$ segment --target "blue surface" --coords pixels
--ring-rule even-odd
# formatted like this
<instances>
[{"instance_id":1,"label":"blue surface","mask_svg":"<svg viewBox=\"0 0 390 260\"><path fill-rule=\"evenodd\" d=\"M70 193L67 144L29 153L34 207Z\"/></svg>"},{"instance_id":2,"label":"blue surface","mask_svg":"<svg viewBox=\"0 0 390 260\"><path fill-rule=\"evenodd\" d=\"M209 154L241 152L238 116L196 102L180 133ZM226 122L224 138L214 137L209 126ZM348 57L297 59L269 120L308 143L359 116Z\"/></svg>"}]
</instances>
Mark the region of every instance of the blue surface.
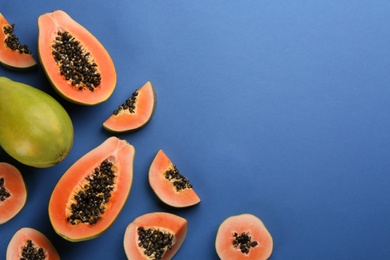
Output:
<instances>
[{"instance_id":1,"label":"blue surface","mask_svg":"<svg viewBox=\"0 0 390 260\"><path fill-rule=\"evenodd\" d=\"M390 205L389 172L390 162L390 3L386 1L329 0L325 1L235 1L231 0L215 1L43 1L1 0L0 11L10 22L16 24L16 33L21 41L28 44L33 52L37 53L37 16L53 10L63 9L93 33L104 45L114 60L118 75L117 87L111 98L101 105L90 107L76 106L60 98L49 84L42 70L25 73L11 71L1 67L0 74L42 89L57 98L69 112L74 123L75 137L73 149L64 161L52 168L36 169L20 165L0 150L1 161L13 162L23 173L29 193L26 206L15 218L0 227L0 259L4 259L7 245L14 232L24 226L36 228L49 237L63 259L125 259L122 241L125 228L137 216L153 211L172 212L188 219L189 228L186 240L174 259L218 259L214 246L217 227L227 217L245 212L254 214L261 218L273 236L275 248L270 259L390 259ZM158 101L154 118L145 128L135 133L117 135L133 144L136 150L134 181L130 197L114 225L105 233L94 240L77 243L68 242L56 235L48 220L47 205L52 190L64 171L81 156L98 145L111 135L100 126L122 99L148 80L152 81L156 89ZM156 151L161 147L188 178L203 201L192 208L178 210L162 205L151 191L147 181L147 171Z\"/></svg>"}]
</instances>

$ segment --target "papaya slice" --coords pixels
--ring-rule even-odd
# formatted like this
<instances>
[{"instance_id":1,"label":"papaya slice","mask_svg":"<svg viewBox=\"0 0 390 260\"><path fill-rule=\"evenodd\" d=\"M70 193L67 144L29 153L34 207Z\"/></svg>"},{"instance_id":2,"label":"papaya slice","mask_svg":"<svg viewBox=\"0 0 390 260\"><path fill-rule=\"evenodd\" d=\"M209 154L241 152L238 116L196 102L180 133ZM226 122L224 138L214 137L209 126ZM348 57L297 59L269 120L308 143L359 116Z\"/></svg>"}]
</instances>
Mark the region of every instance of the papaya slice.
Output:
<instances>
[{"instance_id":1,"label":"papaya slice","mask_svg":"<svg viewBox=\"0 0 390 260\"><path fill-rule=\"evenodd\" d=\"M272 237L262 221L257 217L251 214L243 214L229 217L223 221L218 229L216 237L215 245L217 253L221 259L226 259L239 260L244 259L265 260L269 258L273 249L273 241Z\"/></svg>"},{"instance_id":2,"label":"papaya slice","mask_svg":"<svg viewBox=\"0 0 390 260\"><path fill-rule=\"evenodd\" d=\"M59 260L60 258L58 253L55 247L45 235L39 231L35 229L27 227L23 227L16 232L11 239L8 245L6 253L6 260L23 259L38 259Z\"/></svg>"},{"instance_id":3,"label":"papaya slice","mask_svg":"<svg viewBox=\"0 0 390 260\"><path fill-rule=\"evenodd\" d=\"M172 258L177 253L185 239L187 231L187 220L174 214L163 212L151 212L138 217L131 223L126 228L123 242L126 255L129 260L142 259L150 259L167 260Z\"/></svg>"},{"instance_id":4,"label":"papaya slice","mask_svg":"<svg viewBox=\"0 0 390 260\"><path fill-rule=\"evenodd\" d=\"M152 117L154 113L156 102L156 94L152 84L149 80L140 88L133 92L131 96L123 104L119 105L117 109L113 111L112 115L103 123L103 127L107 130L113 132L129 132L137 130L145 126L149 122Z\"/></svg>"},{"instance_id":5,"label":"papaya slice","mask_svg":"<svg viewBox=\"0 0 390 260\"><path fill-rule=\"evenodd\" d=\"M155 156L150 166L148 176L149 183L152 189L160 200L166 204L170 206L179 208L192 206L198 204L200 201L200 199L194 190L192 184L190 184L189 180L180 173L175 164L173 164L168 156L164 152L161 148Z\"/></svg>"},{"instance_id":6,"label":"papaya slice","mask_svg":"<svg viewBox=\"0 0 390 260\"><path fill-rule=\"evenodd\" d=\"M0 61L5 67L16 70L28 70L37 67L37 63L29 49L27 44L21 44L18 38L14 32L15 24L10 24L2 14L0 13L0 50Z\"/></svg>"},{"instance_id":7,"label":"papaya slice","mask_svg":"<svg viewBox=\"0 0 390 260\"><path fill-rule=\"evenodd\" d=\"M38 51L40 61L49 80L56 91L68 101L83 105L95 105L103 102L109 98L115 89L116 83L116 72L114 64L109 54L105 48L97 38L93 34L62 10L57 10L52 12L43 14L38 18Z\"/></svg>"},{"instance_id":8,"label":"papaya slice","mask_svg":"<svg viewBox=\"0 0 390 260\"><path fill-rule=\"evenodd\" d=\"M134 147L127 142L116 137L110 137L101 144L87 153L75 162L63 175L56 185L53 191L50 199L48 208L50 220L55 232L67 240L75 242L85 240L92 239L100 235L111 226L119 214L124 205L131 190L133 175L133 164L135 151Z\"/></svg>"},{"instance_id":9,"label":"papaya slice","mask_svg":"<svg viewBox=\"0 0 390 260\"><path fill-rule=\"evenodd\" d=\"M7 222L19 213L25 205L27 197L27 192L24 180L19 170L14 166L8 163L4 162L0 162L0 224Z\"/></svg>"}]
</instances>

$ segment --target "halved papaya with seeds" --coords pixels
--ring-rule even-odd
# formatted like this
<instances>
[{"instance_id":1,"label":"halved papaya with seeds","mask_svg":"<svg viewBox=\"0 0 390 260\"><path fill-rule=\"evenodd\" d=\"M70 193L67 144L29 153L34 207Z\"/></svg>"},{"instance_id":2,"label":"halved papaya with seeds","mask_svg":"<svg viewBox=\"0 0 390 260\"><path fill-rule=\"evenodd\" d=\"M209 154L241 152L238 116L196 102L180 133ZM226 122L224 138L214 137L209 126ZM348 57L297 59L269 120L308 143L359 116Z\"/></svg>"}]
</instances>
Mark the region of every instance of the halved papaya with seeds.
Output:
<instances>
[{"instance_id":1,"label":"halved papaya with seeds","mask_svg":"<svg viewBox=\"0 0 390 260\"><path fill-rule=\"evenodd\" d=\"M128 132L137 130L145 126L151 119L153 115L155 110L156 100L156 94L152 84L149 80L140 88L134 91L131 96L123 104L118 106L118 108L114 110L111 116L103 123L103 127L107 130L113 132Z\"/></svg>"},{"instance_id":2,"label":"halved papaya with seeds","mask_svg":"<svg viewBox=\"0 0 390 260\"><path fill-rule=\"evenodd\" d=\"M0 63L7 67L11 69L18 70L25 70L32 69L37 67L37 63L29 49L27 44L21 44L18 38L14 32L15 24L10 24L0 12Z\"/></svg>"},{"instance_id":3,"label":"halved papaya with seeds","mask_svg":"<svg viewBox=\"0 0 390 260\"><path fill-rule=\"evenodd\" d=\"M60 258L58 253L55 247L45 235L39 231L35 229L27 227L23 227L16 232L11 239L8 245L6 253L6 260L25 259L38 259L59 260Z\"/></svg>"},{"instance_id":4,"label":"halved papaya with seeds","mask_svg":"<svg viewBox=\"0 0 390 260\"><path fill-rule=\"evenodd\" d=\"M59 10L43 14L38 18L38 27L39 31L38 40L38 45L39 57L48 78L57 92L66 99L77 104L88 105L95 105L103 102L109 98L115 89L116 83L116 72L114 64L109 54L102 44L93 34L62 10Z\"/></svg>"},{"instance_id":5,"label":"halved papaya with seeds","mask_svg":"<svg viewBox=\"0 0 390 260\"><path fill-rule=\"evenodd\" d=\"M217 255L222 259L245 260L243 259L264 260L269 258L273 250L273 240L271 235L261 220L253 214L239 214L241 215L231 216L224 220L219 227L217 232L215 244Z\"/></svg>"},{"instance_id":6,"label":"halved papaya with seeds","mask_svg":"<svg viewBox=\"0 0 390 260\"><path fill-rule=\"evenodd\" d=\"M7 222L19 213L25 205L27 197L27 192L25 184L23 177L18 169L14 166L8 163L4 162L0 162L0 224Z\"/></svg>"},{"instance_id":7,"label":"halved papaya with seeds","mask_svg":"<svg viewBox=\"0 0 390 260\"><path fill-rule=\"evenodd\" d=\"M131 223L126 228L124 236L123 243L126 255L129 260L146 259L167 260L172 258L177 253L185 239L187 232L187 220L181 217L171 213L161 212L151 212L138 217Z\"/></svg>"},{"instance_id":8,"label":"halved papaya with seeds","mask_svg":"<svg viewBox=\"0 0 390 260\"><path fill-rule=\"evenodd\" d=\"M100 235L111 226L119 214L124 205L131 190L133 175L133 165L135 150L133 146L126 141L114 137L110 137L101 144L87 153L74 163L64 174L58 182L53 191L48 206L50 220L53 227L57 234L70 241L75 242L85 240L92 239Z\"/></svg>"},{"instance_id":9,"label":"halved papaya with seeds","mask_svg":"<svg viewBox=\"0 0 390 260\"><path fill-rule=\"evenodd\" d=\"M171 206L180 208L183 207L187 207L195 205L199 203L200 199L194 190L192 185L189 181L189 179L185 177L181 174L176 166L164 152L161 148L155 156L150 166L148 176L149 183L152 189L160 200L166 204Z\"/></svg>"}]
</instances>

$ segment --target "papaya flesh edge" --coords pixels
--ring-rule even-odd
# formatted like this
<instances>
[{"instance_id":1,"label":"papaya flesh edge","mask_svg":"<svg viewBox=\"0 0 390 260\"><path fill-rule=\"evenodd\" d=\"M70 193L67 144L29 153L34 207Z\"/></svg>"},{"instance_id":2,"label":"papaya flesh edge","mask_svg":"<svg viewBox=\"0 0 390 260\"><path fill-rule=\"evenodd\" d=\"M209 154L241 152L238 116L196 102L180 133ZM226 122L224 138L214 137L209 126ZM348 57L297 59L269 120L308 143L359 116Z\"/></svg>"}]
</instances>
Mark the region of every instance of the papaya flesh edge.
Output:
<instances>
[{"instance_id":1,"label":"papaya flesh edge","mask_svg":"<svg viewBox=\"0 0 390 260\"><path fill-rule=\"evenodd\" d=\"M218 229L215 242L216 251L220 259L238 260L245 259L266 260L271 256L273 249L273 240L271 235L261 220L253 214L239 214L241 215L230 216L221 223ZM234 234L239 235L244 233L250 236L251 241L256 241L256 245L250 248L247 253L243 253L240 249L234 245Z\"/></svg>"},{"instance_id":2,"label":"papaya flesh edge","mask_svg":"<svg viewBox=\"0 0 390 260\"><path fill-rule=\"evenodd\" d=\"M8 163L4 162L0 162L0 179L3 179L3 188L5 189L8 196L4 201L0 201L0 225L10 220L14 217L21 211L24 206L26 202L27 196L27 192L25 183L22 175L18 169L14 166Z\"/></svg>"},{"instance_id":3,"label":"papaya flesh edge","mask_svg":"<svg viewBox=\"0 0 390 260\"><path fill-rule=\"evenodd\" d=\"M141 247L138 246L139 243L138 238L138 228L140 227L157 229L166 230L174 234L174 242L172 248L164 253L161 260L166 260L170 259L177 253L185 239L187 232L187 220L181 217L171 213L163 212L151 212L138 217L131 222L127 227L124 235L123 244L127 258L130 260L142 260L149 259L143 252Z\"/></svg>"},{"instance_id":4,"label":"papaya flesh edge","mask_svg":"<svg viewBox=\"0 0 390 260\"><path fill-rule=\"evenodd\" d=\"M103 124L103 128L109 131L116 133L120 133L131 132L136 131L144 127L150 121L153 116L155 109L157 101L155 89L150 81L147 81L144 85L133 93L137 93L134 110L127 108L123 108L124 103L118 111L117 109L117 114L113 114L107 118Z\"/></svg>"},{"instance_id":5,"label":"papaya flesh edge","mask_svg":"<svg viewBox=\"0 0 390 260\"><path fill-rule=\"evenodd\" d=\"M21 53L18 49L14 50L8 47L5 42L7 36L5 32L4 33L4 28L9 28L11 25L1 13L0 14L0 63L6 67L10 69L23 71L26 70L31 70L37 68L37 63L32 54L30 53Z\"/></svg>"},{"instance_id":6,"label":"papaya flesh edge","mask_svg":"<svg viewBox=\"0 0 390 260\"><path fill-rule=\"evenodd\" d=\"M199 197L196 193L193 188L187 188L177 191L172 182L165 178L165 172L173 167L173 164L168 156L164 152L161 148L155 156L150 166L148 176L149 183L152 189L160 200L166 204L173 207L177 208L181 208L193 206L197 204L201 201Z\"/></svg>"},{"instance_id":7,"label":"papaya flesh edge","mask_svg":"<svg viewBox=\"0 0 390 260\"><path fill-rule=\"evenodd\" d=\"M58 253L55 247L45 235L39 231L33 228L23 227L16 232L11 239L8 245L6 253L6 260L21 259L21 248L25 246L28 240L32 241L33 245L43 249L46 257L45 259L54 260L59 260L60 258Z\"/></svg>"},{"instance_id":8,"label":"papaya flesh edge","mask_svg":"<svg viewBox=\"0 0 390 260\"><path fill-rule=\"evenodd\" d=\"M107 100L112 94L116 86L117 75L115 67L111 57L103 45L93 34L62 10L57 10L52 12L40 15L38 19L38 55L47 77L55 90L65 99L71 102L81 105L86 105L90 106L99 104ZM79 42L86 53L90 53L91 58L97 65L97 69L101 76L101 80L99 85L95 87L93 92L87 89L79 90L77 86L72 86L71 82L61 75L59 67L54 59L52 46L59 32L68 32Z\"/></svg>"},{"instance_id":9,"label":"papaya flesh edge","mask_svg":"<svg viewBox=\"0 0 390 260\"><path fill-rule=\"evenodd\" d=\"M63 175L56 185L50 198L48 210L51 223L56 233L68 241L75 242L96 238L109 228L114 222L121 211L129 195L131 189L133 177L133 166L135 151L134 147L126 141L115 137L110 137L101 144L84 155L73 164ZM116 178L110 199L106 204L105 212L100 215L101 217L95 224L83 223L78 223L73 225L67 220L69 208L69 201L74 200L75 190L81 186L81 182L89 175L107 158L112 159L115 169Z\"/></svg>"}]
</instances>

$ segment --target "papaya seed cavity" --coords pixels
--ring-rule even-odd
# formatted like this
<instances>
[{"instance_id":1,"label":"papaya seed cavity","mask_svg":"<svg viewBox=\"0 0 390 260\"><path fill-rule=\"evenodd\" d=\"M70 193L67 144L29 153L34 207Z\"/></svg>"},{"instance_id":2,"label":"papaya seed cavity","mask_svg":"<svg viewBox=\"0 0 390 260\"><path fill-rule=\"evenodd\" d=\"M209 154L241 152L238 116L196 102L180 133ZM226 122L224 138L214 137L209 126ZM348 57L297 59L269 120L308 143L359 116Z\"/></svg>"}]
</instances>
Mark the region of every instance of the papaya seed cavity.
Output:
<instances>
[{"instance_id":1,"label":"papaya seed cavity","mask_svg":"<svg viewBox=\"0 0 390 260\"><path fill-rule=\"evenodd\" d=\"M27 240L26 244L22 247L21 254L21 258L19 259L27 259L42 260L47 259L46 255L45 254L45 250L32 242L32 240Z\"/></svg>"},{"instance_id":2,"label":"papaya seed cavity","mask_svg":"<svg viewBox=\"0 0 390 260\"><path fill-rule=\"evenodd\" d=\"M59 30L52 46L52 54L55 61L59 67L60 73L71 85L81 90L87 89L93 92L95 88L101 84L101 75L98 71L98 66L94 61L90 53L86 51L80 42L68 32L61 32Z\"/></svg>"},{"instance_id":3,"label":"papaya seed cavity","mask_svg":"<svg viewBox=\"0 0 390 260\"><path fill-rule=\"evenodd\" d=\"M113 111L113 115L118 115L120 111L130 110L128 111L132 114L136 113L135 112L136 104L138 93L139 95L138 90L137 90L132 93L132 96L127 99L126 102L118 106L118 109L117 109Z\"/></svg>"},{"instance_id":4,"label":"papaya seed cavity","mask_svg":"<svg viewBox=\"0 0 390 260\"><path fill-rule=\"evenodd\" d=\"M257 241L253 241L252 242L251 237L248 233L244 232L241 234L234 232L233 235L234 239L233 240L233 245L234 247L239 249L243 254L247 254L249 253L251 248L257 246L258 244L258 242Z\"/></svg>"},{"instance_id":5,"label":"papaya seed cavity","mask_svg":"<svg viewBox=\"0 0 390 260\"><path fill-rule=\"evenodd\" d=\"M28 46L27 44L23 44L23 46L19 41L19 40L14 33L15 25L16 24L11 24L13 25L8 25L3 27L3 31L6 36L5 38L5 42L6 46L12 50L17 51L19 51L19 53L26 54L31 54L31 53L28 48Z\"/></svg>"},{"instance_id":6,"label":"papaya seed cavity","mask_svg":"<svg viewBox=\"0 0 390 260\"><path fill-rule=\"evenodd\" d=\"M93 172L86 177L79 189L73 195L72 203L69 206L67 221L73 225L80 223L86 223L92 225L97 223L101 219L101 215L105 213L106 204L110 201L111 194L114 189L116 178L116 169L114 163L107 159L106 158L99 166L95 168Z\"/></svg>"},{"instance_id":7,"label":"papaya seed cavity","mask_svg":"<svg viewBox=\"0 0 390 260\"><path fill-rule=\"evenodd\" d=\"M174 240L174 235L169 232L154 228L146 228L141 226L137 228L138 238L138 246L142 248L144 254L151 259L161 260L165 252L169 251L172 248Z\"/></svg>"},{"instance_id":8,"label":"papaya seed cavity","mask_svg":"<svg viewBox=\"0 0 390 260\"><path fill-rule=\"evenodd\" d=\"M4 178L0 178L0 202L2 202L8 199L11 195L8 191L4 186Z\"/></svg>"},{"instance_id":9,"label":"papaya seed cavity","mask_svg":"<svg viewBox=\"0 0 390 260\"><path fill-rule=\"evenodd\" d=\"M180 173L175 164L172 164L171 167L170 166L168 170L166 170L164 174L166 179L173 183L174 188L175 186L176 191L180 191L186 189L192 189L192 184L190 184L189 180Z\"/></svg>"}]
</instances>

